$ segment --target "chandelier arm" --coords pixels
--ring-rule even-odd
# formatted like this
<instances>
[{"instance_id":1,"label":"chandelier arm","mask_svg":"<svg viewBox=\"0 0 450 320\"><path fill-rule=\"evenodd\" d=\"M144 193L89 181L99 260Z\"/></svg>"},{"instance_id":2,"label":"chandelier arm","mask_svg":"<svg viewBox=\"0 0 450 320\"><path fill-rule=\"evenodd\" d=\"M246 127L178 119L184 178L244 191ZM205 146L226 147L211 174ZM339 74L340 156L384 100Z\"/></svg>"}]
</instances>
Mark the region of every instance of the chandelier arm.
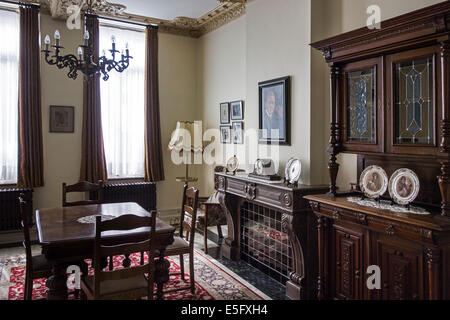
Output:
<instances>
[{"instance_id":1,"label":"chandelier arm","mask_svg":"<svg viewBox=\"0 0 450 320\"><path fill-rule=\"evenodd\" d=\"M78 59L77 59L75 55L71 54L63 56L58 56L57 59L56 66L60 69L69 68L69 73L68 71L67 76L71 79L75 80L76 79L78 74L77 72L80 68L80 64Z\"/></svg>"}]
</instances>

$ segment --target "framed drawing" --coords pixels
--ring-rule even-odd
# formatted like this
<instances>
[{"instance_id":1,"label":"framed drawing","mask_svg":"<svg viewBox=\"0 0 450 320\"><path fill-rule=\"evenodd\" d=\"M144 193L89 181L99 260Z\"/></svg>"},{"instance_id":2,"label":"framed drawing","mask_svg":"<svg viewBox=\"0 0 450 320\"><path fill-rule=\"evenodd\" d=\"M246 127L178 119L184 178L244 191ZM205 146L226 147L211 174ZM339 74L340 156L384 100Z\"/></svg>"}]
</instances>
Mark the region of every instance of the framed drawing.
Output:
<instances>
[{"instance_id":1,"label":"framed drawing","mask_svg":"<svg viewBox=\"0 0 450 320\"><path fill-rule=\"evenodd\" d=\"M243 144L243 122L233 122L232 125L232 139L234 144Z\"/></svg>"},{"instance_id":2,"label":"framed drawing","mask_svg":"<svg viewBox=\"0 0 450 320\"><path fill-rule=\"evenodd\" d=\"M291 90L290 85L290 76L259 83L259 142L262 143L269 144L276 143L282 145L291 145L290 138L290 126L291 122L290 115L291 99L290 94Z\"/></svg>"},{"instance_id":3,"label":"framed drawing","mask_svg":"<svg viewBox=\"0 0 450 320\"><path fill-rule=\"evenodd\" d=\"M231 127L229 126L220 126L220 142L224 144L230 144L231 142Z\"/></svg>"},{"instance_id":4,"label":"framed drawing","mask_svg":"<svg viewBox=\"0 0 450 320\"><path fill-rule=\"evenodd\" d=\"M74 133L74 107L68 106L50 106L50 133Z\"/></svg>"},{"instance_id":5,"label":"framed drawing","mask_svg":"<svg viewBox=\"0 0 450 320\"><path fill-rule=\"evenodd\" d=\"M230 103L231 115L231 120L244 120L243 107L243 101L236 101Z\"/></svg>"},{"instance_id":6,"label":"framed drawing","mask_svg":"<svg viewBox=\"0 0 450 320\"><path fill-rule=\"evenodd\" d=\"M220 123L223 124L229 124L230 122L230 104L228 103L221 103L220 106Z\"/></svg>"}]
</instances>

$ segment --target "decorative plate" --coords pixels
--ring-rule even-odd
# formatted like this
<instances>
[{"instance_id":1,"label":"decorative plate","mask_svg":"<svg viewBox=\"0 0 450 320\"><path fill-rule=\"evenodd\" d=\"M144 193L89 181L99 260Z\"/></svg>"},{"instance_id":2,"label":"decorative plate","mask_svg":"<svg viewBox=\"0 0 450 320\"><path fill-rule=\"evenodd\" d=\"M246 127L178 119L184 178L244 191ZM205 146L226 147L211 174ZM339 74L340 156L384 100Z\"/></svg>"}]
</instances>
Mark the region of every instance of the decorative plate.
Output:
<instances>
[{"instance_id":1,"label":"decorative plate","mask_svg":"<svg viewBox=\"0 0 450 320\"><path fill-rule=\"evenodd\" d=\"M392 199L398 204L403 205L407 205L413 202L417 198L420 188L420 184L418 176L410 169L403 168L396 171L391 177L389 183L389 192Z\"/></svg>"},{"instance_id":2,"label":"decorative plate","mask_svg":"<svg viewBox=\"0 0 450 320\"><path fill-rule=\"evenodd\" d=\"M285 173L286 180L291 184L294 184L298 182L301 176L302 169L302 165L300 160L297 158L291 158L288 162L286 166Z\"/></svg>"},{"instance_id":3,"label":"decorative plate","mask_svg":"<svg viewBox=\"0 0 450 320\"><path fill-rule=\"evenodd\" d=\"M233 173L237 171L239 164L239 162L236 156L235 156L231 158L227 161L227 168L228 172L233 172Z\"/></svg>"},{"instance_id":4,"label":"decorative plate","mask_svg":"<svg viewBox=\"0 0 450 320\"><path fill-rule=\"evenodd\" d=\"M378 166L368 166L362 173L360 179L360 187L365 196L372 199L376 199L382 196L386 191L388 187L388 177L384 169Z\"/></svg>"}]
</instances>

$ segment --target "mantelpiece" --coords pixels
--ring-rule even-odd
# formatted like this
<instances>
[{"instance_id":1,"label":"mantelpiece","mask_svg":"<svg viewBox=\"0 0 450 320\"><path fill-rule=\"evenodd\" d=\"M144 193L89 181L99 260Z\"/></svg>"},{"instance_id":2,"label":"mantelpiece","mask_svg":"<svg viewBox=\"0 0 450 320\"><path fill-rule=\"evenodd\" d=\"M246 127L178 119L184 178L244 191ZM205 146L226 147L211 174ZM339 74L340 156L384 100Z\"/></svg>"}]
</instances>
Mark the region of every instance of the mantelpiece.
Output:
<instances>
[{"instance_id":1,"label":"mantelpiece","mask_svg":"<svg viewBox=\"0 0 450 320\"><path fill-rule=\"evenodd\" d=\"M220 202L227 217L228 235L223 246L223 253L226 258L239 260L249 246L252 251L258 251L257 246L249 245L243 240L243 233L247 230L246 222L258 222L262 227L267 226L267 231L275 234L275 239L280 233L283 240L287 234L292 263L282 263L288 266L286 289L286 295L292 299L315 299L316 295L317 260L317 229L316 220L311 210L303 196L326 192L327 186L314 186L300 185L296 188L292 188L283 183L269 183L262 180L249 178L246 174L233 175L220 173L216 173L215 178ZM276 238L275 246L285 247L281 240ZM271 257L271 252L262 252L262 256ZM260 230L262 234L265 230ZM266 240L271 238L266 236Z\"/></svg>"}]
</instances>

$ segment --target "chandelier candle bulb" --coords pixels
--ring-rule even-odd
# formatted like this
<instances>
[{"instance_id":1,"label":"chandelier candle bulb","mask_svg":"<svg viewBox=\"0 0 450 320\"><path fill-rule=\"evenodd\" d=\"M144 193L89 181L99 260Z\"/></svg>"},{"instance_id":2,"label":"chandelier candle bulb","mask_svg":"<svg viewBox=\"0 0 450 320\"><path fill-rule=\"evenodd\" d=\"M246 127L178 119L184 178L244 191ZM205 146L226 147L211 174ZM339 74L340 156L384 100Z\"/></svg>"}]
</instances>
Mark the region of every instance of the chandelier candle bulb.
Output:
<instances>
[{"instance_id":1,"label":"chandelier candle bulb","mask_svg":"<svg viewBox=\"0 0 450 320\"><path fill-rule=\"evenodd\" d=\"M85 46L88 46L89 42L90 35L88 31L86 30L84 34Z\"/></svg>"},{"instance_id":2,"label":"chandelier candle bulb","mask_svg":"<svg viewBox=\"0 0 450 320\"><path fill-rule=\"evenodd\" d=\"M83 53L83 49L80 47L78 47L78 52L79 60L82 61L83 59L82 60Z\"/></svg>"},{"instance_id":3,"label":"chandelier candle bulb","mask_svg":"<svg viewBox=\"0 0 450 320\"><path fill-rule=\"evenodd\" d=\"M51 41L50 36L47 34L45 37L44 41L45 45L45 50L49 51L47 50L49 50L49 46Z\"/></svg>"},{"instance_id":4,"label":"chandelier candle bulb","mask_svg":"<svg viewBox=\"0 0 450 320\"><path fill-rule=\"evenodd\" d=\"M55 45L58 46L59 46L60 42L60 34L59 30L56 30L54 34L55 41Z\"/></svg>"}]
</instances>

